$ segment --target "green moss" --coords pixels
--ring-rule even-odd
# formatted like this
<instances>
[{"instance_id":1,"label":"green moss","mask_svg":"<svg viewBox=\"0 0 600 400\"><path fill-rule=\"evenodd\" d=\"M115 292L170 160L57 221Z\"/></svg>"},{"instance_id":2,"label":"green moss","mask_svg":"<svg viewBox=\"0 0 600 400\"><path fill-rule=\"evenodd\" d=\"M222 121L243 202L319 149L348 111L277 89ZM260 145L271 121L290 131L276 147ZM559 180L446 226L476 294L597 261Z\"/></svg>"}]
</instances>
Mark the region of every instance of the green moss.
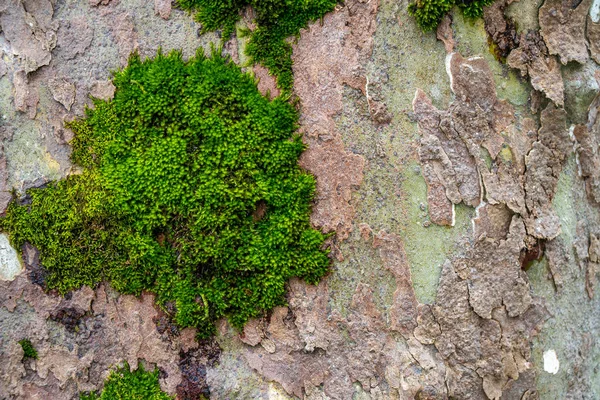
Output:
<instances>
[{"instance_id":1,"label":"green moss","mask_svg":"<svg viewBox=\"0 0 600 400\"><path fill-rule=\"evenodd\" d=\"M483 7L491 5L495 0L455 0L456 4L461 10L464 15L470 18L480 18L483 14Z\"/></svg>"},{"instance_id":2,"label":"green moss","mask_svg":"<svg viewBox=\"0 0 600 400\"><path fill-rule=\"evenodd\" d=\"M298 35L301 28L307 27L308 22L321 18L325 13L332 11L338 2L337 0L178 0L178 5L183 9L196 11L195 17L203 26L203 32L219 29L223 30L223 40L228 40L235 29L235 25L243 9L249 6L253 8L256 14L256 28L252 31L246 30L245 34L250 36L246 51L251 63L258 63L268 68L272 74L277 77L278 86L285 92L290 93L293 81L292 70L292 46L285 40L291 36Z\"/></svg>"},{"instance_id":3,"label":"green moss","mask_svg":"<svg viewBox=\"0 0 600 400\"><path fill-rule=\"evenodd\" d=\"M305 146L296 133L298 114L290 104L280 99L270 101L261 96L252 77L242 73L239 67L214 53L209 59L201 53L186 62L177 51L143 61L134 54L127 68L115 74L116 97L110 102L95 100L95 108L86 111L86 118L69 124L74 132L72 161L83 168L82 173L28 192L29 200L22 204L13 200L0 223L0 229L8 232L16 249L28 241L39 249L42 265L48 270L47 287L65 293L84 285L93 286L106 279L121 293L140 294L144 289L156 293L158 302L167 310L176 310L172 315L179 325L197 327L201 336L211 335L216 319L226 316L234 326L241 328L246 321L275 306L284 304L285 284L293 276L314 284L328 271L329 259L323 249L324 235L311 227L309 219L315 188L314 177L299 168L297 161Z\"/></svg>"},{"instance_id":4,"label":"green moss","mask_svg":"<svg viewBox=\"0 0 600 400\"><path fill-rule=\"evenodd\" d=\"M158 381L158 368L151 372L147 371L141 366L136 370L131 372L128 364L126 361L123 367L111 372L105 383L104 388L101 394L93 393L80 395L80 400L171 400L173 398L162 391Z\"/></svg>"},{"instance_id":5,"label":"green moss","mask_svg":"<svg viewBox=\"0 0 600 400\"><path fill-rule=\"evenodd\" d=\"M457 5L464 15L471 18L477 18L483 16L483 7L493 4L493 0L417 0L413 3L409 4L408 9L410 15L414 16L420 27L425 31L429 31L437 28L443 17L451 10L454 5Z\"/></svg>"},{"instance_id":6,"label":"green moss","mask_svg":"<svg viewBox=\"0 0 600 400\"><path fill-rule=\"evenodd\" d=\"M413 3L409 4L408 9L410 15L414 16L419 26L425 31L429 31L435 29L443 18L452 8L455 0L418 0Z\"/></svg>"},{"instance_id":7,"label":"green moss","mask_svg":"<svg viewBox=\"0 0 600 400\"><path fill-rule=\"evenodd\" d=\"M37 351L34 347L29 339L23 339L18 342L21 346L24 352L23 359L31 358L34 359L38 359L38 355Z\"/></svg>"}]
</instances>

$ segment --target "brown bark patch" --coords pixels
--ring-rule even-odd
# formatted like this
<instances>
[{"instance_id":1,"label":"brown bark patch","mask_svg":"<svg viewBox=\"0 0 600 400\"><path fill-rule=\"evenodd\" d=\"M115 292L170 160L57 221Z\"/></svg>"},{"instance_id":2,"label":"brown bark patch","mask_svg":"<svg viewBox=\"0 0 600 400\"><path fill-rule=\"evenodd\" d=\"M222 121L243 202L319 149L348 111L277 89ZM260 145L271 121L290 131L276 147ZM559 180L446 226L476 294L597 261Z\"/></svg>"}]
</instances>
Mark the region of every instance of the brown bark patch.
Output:
<instances>
[{"instance_id":1,"label":"brown bark patch","mask_svg":"<svg viewBox=\"0 0 600 400\"><path fill-rule=\"evenodd\" d=\"M311 24L308 29L302 31L298 43L294 46L293 69L295 80L294 91L301 101L301 130L304 134L304 140L308 147L301 157L300 164L314 175L317 181L317 191L316 202L311 219L313 223L325 232L336 231L338 239L343 240L347 238L352 229L352 222L355 212L354 207L351 203L353 188L361 184L365 165L365 159L346 150L333 117L342 110L343 85L347 84L358 89L366 90L365 71L363 65L371 54L376 23L375 18L378 6L378 1L365 2L357 0L348 1L340 11L326 15L321 23Z\"/></svg>"},{"instance_id":2,"label":"brown bark patch","mask_svg":"<svg viewBox=\"0 0 600 400\"><path fill-rule=\"evenodd\" d=\"M572 60L584 64L589 58L585 33L587 15L593 0L546 0L539 10L539 21L541 30L541 34L548 48L549 53L553 55L558 55L562 64L565 65Z\"/></svg>"}]
</instances>

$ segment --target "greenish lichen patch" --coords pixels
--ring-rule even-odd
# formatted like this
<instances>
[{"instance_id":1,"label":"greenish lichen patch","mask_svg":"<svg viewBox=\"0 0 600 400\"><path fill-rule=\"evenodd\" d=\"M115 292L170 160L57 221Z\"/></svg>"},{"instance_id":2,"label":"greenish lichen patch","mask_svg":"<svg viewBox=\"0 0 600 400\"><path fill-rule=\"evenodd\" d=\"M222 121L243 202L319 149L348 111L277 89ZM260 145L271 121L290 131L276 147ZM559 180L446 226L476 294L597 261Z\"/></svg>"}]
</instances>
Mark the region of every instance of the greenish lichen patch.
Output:
<instances>
[{"instance_id":1,"label":"greenish lichen patch","mask_svg":"<svg viewBox=\"0 0 600 400\"><path fill-rule=\"evenodd\" d=\"M343 316L347 316L352 297L355 293L354 288L360 283L370 284L373 289L373 298L380 311L387 315L390 306L393 302L393 295L396 285L393 275L385 268L377 250L373 248L370 237L366 240L360 236L359 229L355 229L349 239L342 244L341 249L343 254L347 255L343 261L335 263L328 281L328 287L330 291L330 303L333 309L338 310Z\"/></svg>"},{"instance_id":2,"label":"greenish lichen patch","mask_svg":"<svg viewBox=\"0 0 600 400\"><path fill-rule=\"evenodd\" d=\"M537 370L537 390L541 398L579 398L584 393L591 398L600 397L600 372L597 367L600 362L600 352L598 347L592 345L594 332L600 331L600 296L589 299L586 290L586 273L581 268L580 261L576 256L572 246L576 240L589 240L586 232L582 238L578 238L577 224L582 221L592 231L596 228L588 223L599 219L598 209L588 204L582 180L577 177L577 166L575 157L571 154L559 177L556 193L552 205L557 213L561 223L561 234L555 239L553 245L557 247L564 260L558 260L557 271L560 275L560 287L555 286L547 257L533 262L527 273L534 294L543 298L546 306L551 316L533 342L532 357ZM555 375L544 371L543 354L549 350L555 350L561 366ZM581 379L573 379L574 376L586 376Z\"/></svg>"},{"instance_id":3,"label":"greenish lichen patch","mask_svg":"<svg viewBox=\"0 0 600 400\"><path fill-rule=\"evenodd\" d=\"M538 15L540 7L545 0L531 0L529 1L512 1L506 8L505 15L511 19L518 22L517 26L518 32L526 32L529 30L538 30L539 26Z\"/></svg>"},{"instance_id":4,"label":"greenish lichen patch","mask_svg":"<svg viewBox=\"0 0 600 400\"><path fill-rule=\"evenodd\" d=\"M278 79L278 84L280 88L289 93L292 87L292 46L285 40L291 36L298 35L301 28L305 27L309 22L320 18L326 13L332 11L338 2L337 0L306 0L300 1L278 0L233 0L229 1L215 0L178 0L178 5L185 10L195 11L195 18L202 23L204 32L219 29L223 29L223 39L227 40L235 30L235 25L244 9L251 6L256 14L256 28L252 31L244 29L243 34L251 36L245 50L251 62L265 65Z\"/></svg>"},{"instance_id":5,"label":"greenish lichen patch","mask_svg":"<svg viewBox=\"0 0 600 400\"><path fill-rule=\"evenodd\" d=\"M10 175L8 185L12 187L21 187L24 181L30 183L40 179L45 180L52 180L59 179L62 174L62 169L58 161L56 161L40 142L39 132L34 121L25 121L20 128L20 134L14 136L13 140L8 143L5 148L5 152L8 162L12 165L19 165L18 169L13 170L13 174Z\"/></svg>"},{"instance_id":6,"label":"greenish lichen patch","mask_svg":"<svg viewBox=\"0 0 600 400\"><path fill-rule=\"evenodd\" d=\"M111 372L105 383L101 393L80 394L80 400L131 400L135 399L154 400L172 400L173 398L161 390L158 380L159 370L147 371L140 365L137 369L132 372L127 362L125 362L123 367L117 369Z\"/></svg>"},{"instance_id":7,"label":"greenish lichen patch","mask_svg":"<svg viewBox=\"0 0 600 400\"><path fill-rule=\"evenodd\" d=\"M86 118L69 124L74 132L72 160L83 169L82 173L28 192L27 201L13 200L0 224L0 229L9 233L15 249L28 242L40 249L42 265L48 270L47 287L65 293L84 285L93 286L106 279L121 293L139 294L144 290L155 292L159 303L177 311L172 316L180 326L195 326L203 337L212 333L214 321L226 315L238 329L248 320L277 305L284 304L285 284L292 277L299 277L311 283L317 282L328 270L329 260L323 247L324 235L311 228L309 219L315 187L314 177L299 168L297 161L305 146L296 133L298 114L290 104L280 99L270 101L261 96L252 77L241 72L240 68L217 54L207 57L201 53L185 62L178 51L143 61L135 54L130 58L128 67L114 75L116 93L113 101L94 101L95 108L87 110Z\"/></svg>"},{"instance_id":8,"label":"greenish lichen patch","mask_svg":"<svg viewBox=\"0 0 600 400\"><path fill-rule=\"evenodd\" d=\"M583 124L587 123L589 108L590 105L598 93L599 87L595 77L598 66L594 61L588 60L586 64L582 64L575 62L571 62L566 65L561 67L561 71L564 83L565 103L565 109L569 116L570 122L574 124Z\"/></svg>"},{"instance_id":9,"label":"greenish lichen patch","mask_svg":"<svg viewBox=\"0 0 600 400\"><path fill-rule=\"evenodd\" d=\"M471 220L474 215L474 209L463 204L455 205L454 227L441 226L429 223L426 218L427 188L424 180L418 169L417 164L411 165L413 174L409 168L402 183L402 190L405 194L406 220L401 235L405 244L405 249L411 269L411 275L417 300L422 303L431 304L435 301L440 275L444 262L458 252L458 238L471 229Z\"/></svg>"},{"instance_id":10,"label":"greenish lichen patch","mask_svg":"<svg viewBox=\"0 0 600 400\"><path fill-rule=\"evenodd\" d=\"M552 201L552 205L559 217L561 225L561 234L567 243L572 243L575 238L577 221L576 203L574 205L572 193L576 186L576 178L578 173L578 169L574 155L571 156L564 167L558 179L555 196Z\"/></svg>"}]
</instances>

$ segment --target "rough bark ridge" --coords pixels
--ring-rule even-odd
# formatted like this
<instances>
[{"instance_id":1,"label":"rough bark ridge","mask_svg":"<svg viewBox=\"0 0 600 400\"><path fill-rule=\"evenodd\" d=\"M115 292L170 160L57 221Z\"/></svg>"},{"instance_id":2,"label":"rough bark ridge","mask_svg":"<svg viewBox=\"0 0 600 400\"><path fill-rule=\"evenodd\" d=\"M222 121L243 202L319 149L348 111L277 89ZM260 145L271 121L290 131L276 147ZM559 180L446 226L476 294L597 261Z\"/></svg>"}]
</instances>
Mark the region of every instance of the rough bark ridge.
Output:
<instances>
[{"instance_id":1,"label":"rough bark ridge","mask_svg":"<svg viewBox=\"0 0 600 400\"><path fill-rule=\"evenodd\" d=\"M452 88L456 98L447 111L437 110L422 91L418 90L412 105L422 133L420 156L423 174L428 186L429 211L433 223L446 224L453 219L453 209L447 205L467 200L467 204L477 206L478 216L475 220L474 242L464 256L446 264L443 270L433 315L441 333L425 339L434 344L447 363L448 395L460 398L479 398L483 396L481 390L490 398L498 398L507 387L528 369L529 351L527 343L502 339L506 332L515 329L514 324L529 337L547 317L539 300L532 299L527 278L521 269L520 258L521 251L527 249L525 220L530 219L526 204L526 193L516 157L511 152L501 153L506 140L501 133L512 132L512 140L521 143L526 142L525 133L515 128L514 111L508 102L497 100L493 79L486 62L481 58L465 59L456 53L450 53L447 62ZM473 190L461 192L472 195L468 197L459 195L467 182ZM492 158L491 168L486 163L486 155ZM433 217L440 214L445 215L441 221ZM530 150L521 148L521 157ZM527 166L526 158L519 163Z\"/></svg>"},{"instance_id":2,"label":"rough bark ridge","mask_svg":"<svg viewBox=\"0 0 600 400\"><path fill-rule=\"evenodd\" d=\"M301 101L302 107L301 127L308 149L302 156L300 164L317 177L317 201L319 205L315 210L311 219L314 225L322 228L324 232L335 231L340 241L346 239L352 229L351 221L354 215L354 207L350 204L352 188L361 184L365 161L362 157L346 151L333 117L342 110L342 85L346 84L366 92L367 86L364 64L372 49L372 37L376 28L375 18L377 13L378 1L367 2L349 1L341 11L327 16L322 25L312 24L306 31L302 32L301 38L294 48L293 69L295 80L294 91Z\"/></svg>"},{"instance_id":3,"label":"rough bark ridge","mask_svg":"<svg viewBox=\"0 0 600 400\"><path fill-rule=\"evenodd\" d=\"M109 288L101 287L95 290L85 287L66 298L44 294L40 287L30 282L27 274L22 274L11 282L0 282L0 318L3 328L3 339L0 343L0 352L8 358L0 367L0 378L3 383L0 389L0 398L77 398L79 391L91 391L101 387L111 367L127 360L132 368L137 368L138 360L158 366L165 374L164 389L173 393L183 378L179 366L180 352L199 347L192 331L186 331L171 337L158 331L154 321L158 314L154 307L153 295L144 295L139 299L132 296L119 296ZM39 355L38 359L22 363L23 351L16 343L24 334L32 341ZM28 316L24 321L18 315ZM28 255L35 257L31 249Z\"/></svg>"}]
</instances>

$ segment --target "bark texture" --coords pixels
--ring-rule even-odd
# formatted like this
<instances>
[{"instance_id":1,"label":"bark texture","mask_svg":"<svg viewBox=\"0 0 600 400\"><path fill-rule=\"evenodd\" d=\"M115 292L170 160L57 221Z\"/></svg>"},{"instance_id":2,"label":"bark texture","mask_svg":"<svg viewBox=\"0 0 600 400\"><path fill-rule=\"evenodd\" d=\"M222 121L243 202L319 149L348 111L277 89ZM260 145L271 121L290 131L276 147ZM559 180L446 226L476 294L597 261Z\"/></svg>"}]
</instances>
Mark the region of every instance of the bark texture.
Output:
<instances>
[{"instance_id":1,"label":"bark texture","mask_svg":"<svg viewBox=\"0 0 600 400\"><path fill-rule=\"evenodd\" d=\"M27 398L75 399L81 391L100 390L111 369L125 361L134 368L140 363L159 367L161 388L180 399L415 399L520 399L599 398L600 312L597 279L600 272L600 49L600 22L596 2L560 0L519 1L499 0L484 10L484 18L472 21L451 12L434 33L423 34L406 11L406 2L395 0L348 0L303 31L293 43L294 97L300 101L300 130L308 147L299 163L317 178L317 192L311 222L325 232L331 232L332 270L316 287L297 280L289 282L287 305L249 322L241 333L222 321L214 340L198 342L192 329L179 330L154 303L153 295L125 296L104 285L93 290L85 287L63 298L39 288L44 274L36 249L26 246L21 266L7 245L0 245L0 399ZM181 49L186 58L220 40L216 32L198 36L199 25L168 1L0 0L0 212L6 208L14 188L21 191L76 173L69 160L71 132L64 125L92 105L90 97L110 99L114 94L110 71L123 66L132 50L147 58L162 50ZM264 95L279 96L275 81L263 66L250 66ZM246 39L233 37L222 50L243 65ZM40 358L25 361L18 340L30 338ZM253 27L252 11L246 11L240 24Z\"/></svg>"}]
</instances>

